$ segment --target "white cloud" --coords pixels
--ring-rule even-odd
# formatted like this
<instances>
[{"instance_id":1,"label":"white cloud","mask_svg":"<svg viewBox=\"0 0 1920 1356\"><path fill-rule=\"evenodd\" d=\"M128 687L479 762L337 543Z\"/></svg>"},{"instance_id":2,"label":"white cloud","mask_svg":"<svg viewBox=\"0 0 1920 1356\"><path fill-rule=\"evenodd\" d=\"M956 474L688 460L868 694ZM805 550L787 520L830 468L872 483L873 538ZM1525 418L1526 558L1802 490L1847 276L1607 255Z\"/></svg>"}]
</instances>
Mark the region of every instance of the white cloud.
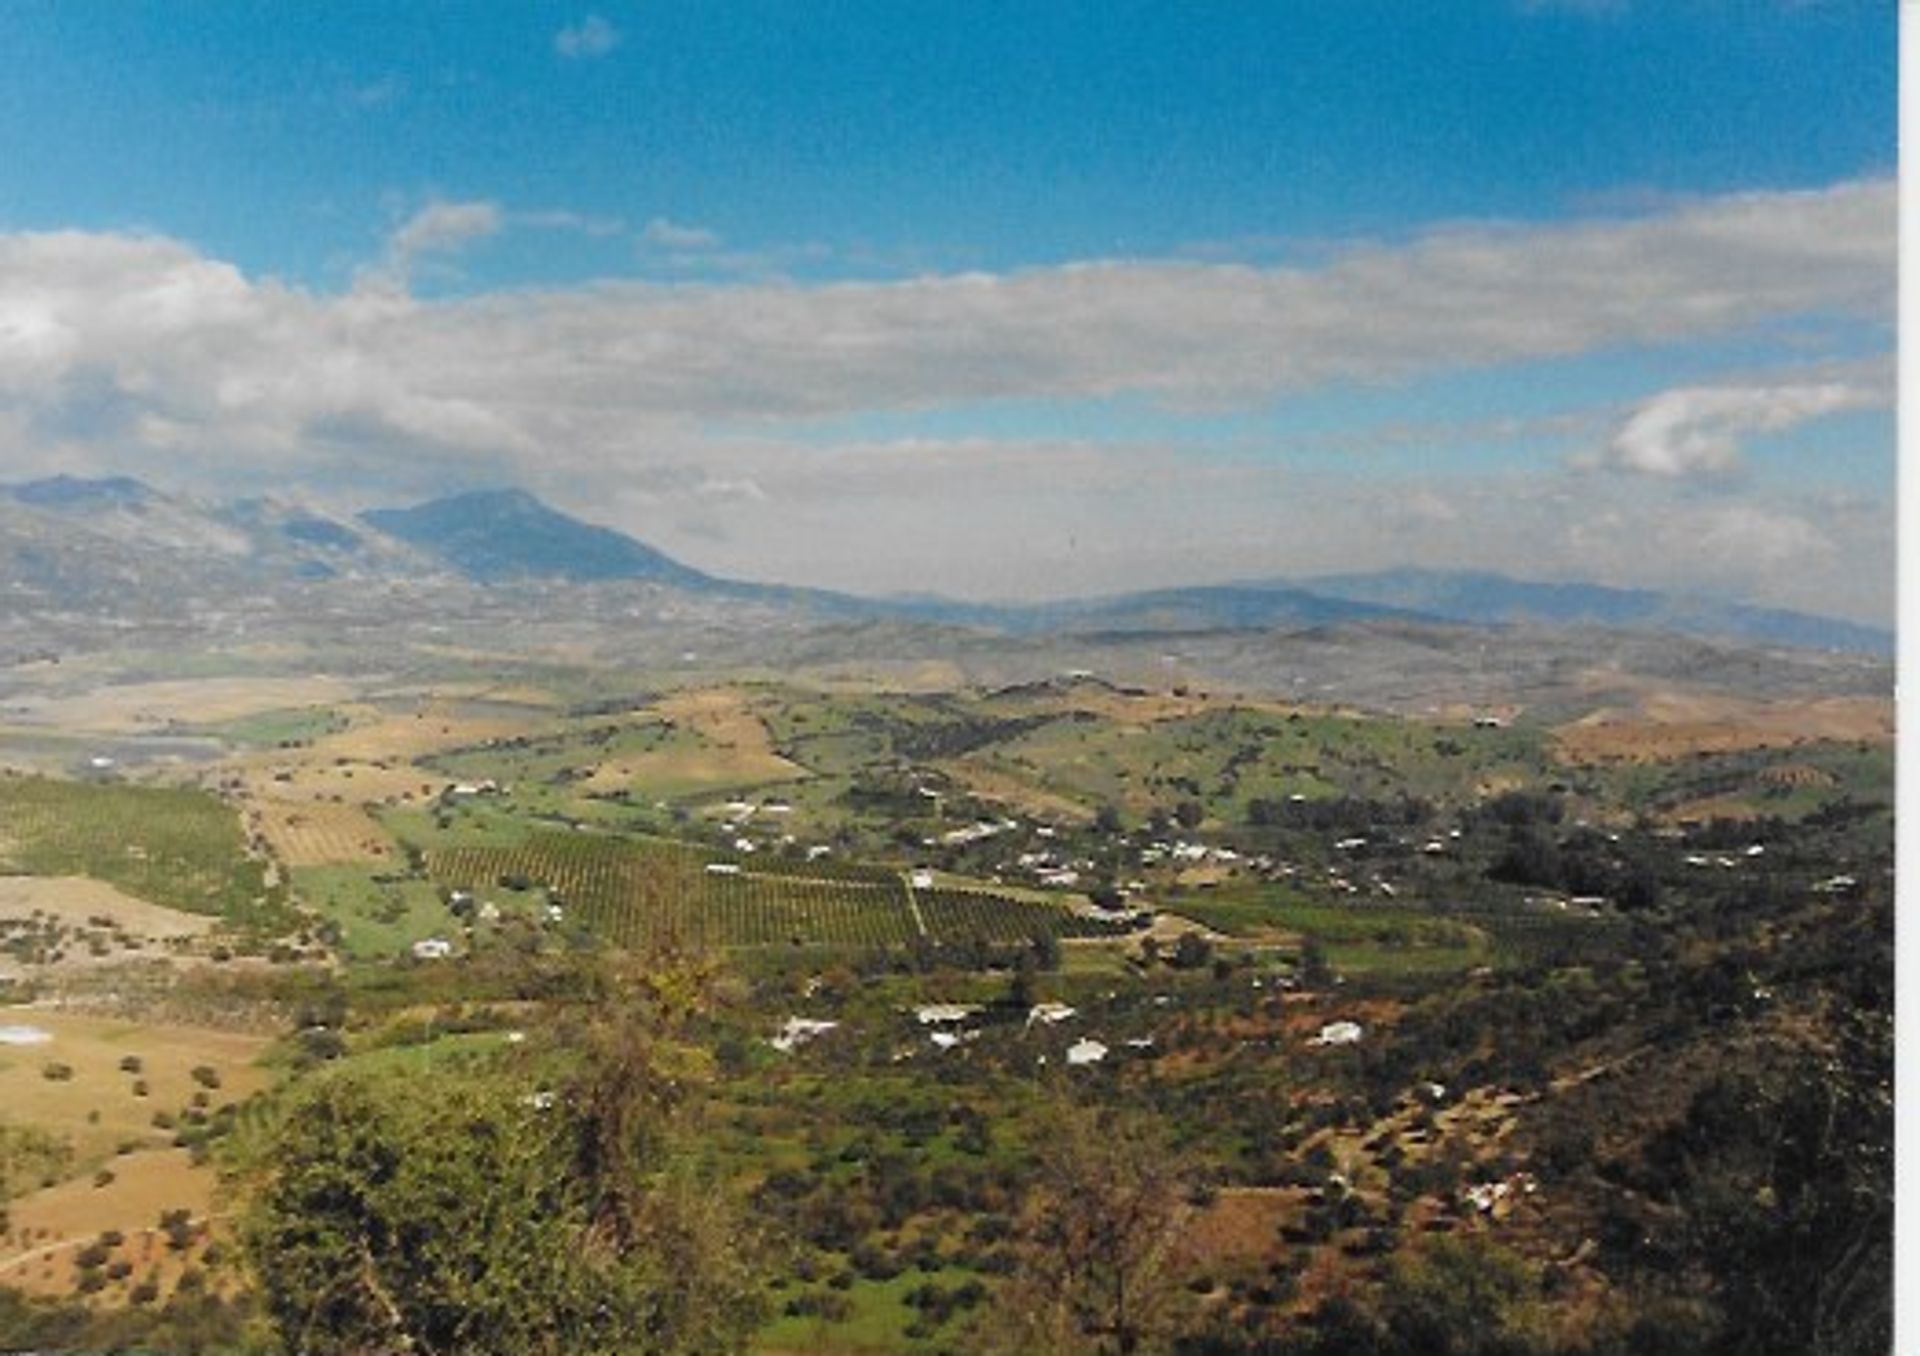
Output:
<instances>
[{"instance_id":1,"label":"white cloud","mask_svg":"<svg viewBox=\"0 0 1920 1356\"><path fill-rule=\"evenodd\" d=\"M674 222L664 217L656 217L647 222L641 233L641 240L647 245L672 251L703 251L718 248L722 238L713 231L705 228Z\"/></svg>"},{"instance_id":2,"label":"white cloud","mask_svg":"<svg viewBox=\"0 0 1920 1356\"><path fill-rule=\"evenodd\" d=\"M1741 385L1675 388L1658 394L1637 407L1614 434L1601 461L1618 470L1661 477L1678 477L1726 474L1740 466L1743 440L1751 435L1779 433L1820 417L1851 410L1885 407L1891 398L1888 391L1844 380L1766 385Z\"/></svg>"},{"instance_id":3,"label":"white cloud","mask_svg":"<svg viewBox=\"0 0 1920 1356\"><path fill-rule=\"evenodd\" d=\"M434 202L415 212L389 236L383 277L393 285L404 286L419 261L428 255L459 252L472 242L500 233L506 218L499 204L490 201Z\"/></svg>"},{"instance_id":4,"label":"white cloud","mask_svg":"<svg viewBox=\"0 0 1920 1356\"><path fill-rule=\"evenodd\" d=\"M611 23L597 14L591 14L579 23L566 26L559 30L554 37L555 50L562 56L571 59L589 59L607 55L620 43L621 35Z\"/></svg>"},{"instance_id":5,"label":"white cloud","mask_svg":"<svg viewBox=\"0 0 1920 1356\"><path fill-rule=\"evenodd\" d=\"M860 568L909 588L935 582L958 562L1004 592L1052 579L1067 587L1265 570L1280 523L1289 545L1321 542L1323 557L1386 535L1480 550L1518 510L1476 505L1459 483L1307 514L1270 465L1234 467L1200 452L1144 451L1069 439L1022 446L973 442L834 449L798 445L792 421L982 402L1136 397L1175 407L1260 407L1291 392L1754 332L1809 314L1841 315L1850 327L1887 325L1895 263L1893 185L1866 181L1827 189L1692 201L1643 218L1553 226L1452 228L1404 244L1360 246L1309 268L1127 261L881 282L674 287L623 282L443 299L417 298L404 285L418 264L517 225L578 226L558 213L522 218L490 202L435 202L394 232L387 270L336 296L257 278L164 237L80 233L0 234L0 455L9 467L87 466L254 488L304 481L379 497L483 480L527 482L583 508L620 502L703 510L733 525L730 567L802 578L795 551L843 585ZM1659 396L1618 430L1642 471L1720 465L1739 439L1845 407L1876 384L1857 372L1812 370ZM1810 537L1780 522L1700 519L1694 505L1661 547L1664 566L1748 556L1831 581L1855 540L1812 516ZM1652 496L1658 475L1589 478L1591 494ZM1555 509L1564 537L1528 539L1539 558L1568 559L1578 514ZM1635 551L1643 534L1593 532L1593 559ZM1025 554L979 546L1017 540L1054 555L1039 571ZM1074 506L1100 496L1099 523Z\"/></svg>"},{"instance_id":6,"label":"white cloud","mask_svg":"<svg viewBox=\"0 0 1920 1356\"><path fill-rule=\"evenodd\" d=\"M1179 406L1229 406L1305 389L1721 335L1816 311L1884 319L1894 267L1892 185L1867 182L1814 193L1734 196L1627 223L1450 231L1405 245L1360 247L1317 269L1127 262L818 286L663 287L625 282L424 302L389 284L322 296L247 279L231 266L164 239L74 233L0 236L0 382L13 371L29 404L55 399L77 365L109 371L128 392L158 403L206 404L211 420L271 408L295 437L301 420L345 381L389 391L388 405L472 411L466 425L512 431L511 443L549 446L580 468L611 472L624 462L633 431L649 422L828 415L1011 398L1089 398L1128 392ZM397 229L388 256L400 282L420 258L457 249L512 223L492 202L438 202ZM216 393L253 391L244 402Z\"/></svg>"},{"instance_id":7,"label":"white cloud","mask_svg":"<svg viewBox=\"0 0 1920 1356\"><path fill-rule=\"evenodd\" d=\"M1833 554L1835 547L1831 540L1803 516L1752 505L1738 504L1713 507L1699 518L1691 535L1702 569L1712 574L1766 575L1782 567Z\"/></svg>"}]
</instances>

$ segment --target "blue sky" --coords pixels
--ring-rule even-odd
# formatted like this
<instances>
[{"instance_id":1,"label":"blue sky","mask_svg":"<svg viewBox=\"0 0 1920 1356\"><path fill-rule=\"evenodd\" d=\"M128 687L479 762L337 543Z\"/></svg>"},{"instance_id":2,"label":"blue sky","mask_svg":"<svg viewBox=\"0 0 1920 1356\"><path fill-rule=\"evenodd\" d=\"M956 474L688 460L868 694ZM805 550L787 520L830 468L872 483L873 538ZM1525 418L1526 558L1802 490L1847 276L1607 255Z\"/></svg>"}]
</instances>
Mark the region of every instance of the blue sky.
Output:
<instances>
[{"instance_id":1,"label":"blue sky","mask_svg":"<svg viewBox=\"0 0 1920 1356\"><path fill-rule=\"evenodd\" d=\"M1002 596L1425 563L1702 590L1886 621L1893 602L1891 339L1896 8L1879 0L1455 0L1217 5L862 3L236 6L16 0L0 10L0 457L16 472L122 470L191 489L241 485L351 506L512 479L714 570L801 582Z\"/></svg>"}]
</instances>

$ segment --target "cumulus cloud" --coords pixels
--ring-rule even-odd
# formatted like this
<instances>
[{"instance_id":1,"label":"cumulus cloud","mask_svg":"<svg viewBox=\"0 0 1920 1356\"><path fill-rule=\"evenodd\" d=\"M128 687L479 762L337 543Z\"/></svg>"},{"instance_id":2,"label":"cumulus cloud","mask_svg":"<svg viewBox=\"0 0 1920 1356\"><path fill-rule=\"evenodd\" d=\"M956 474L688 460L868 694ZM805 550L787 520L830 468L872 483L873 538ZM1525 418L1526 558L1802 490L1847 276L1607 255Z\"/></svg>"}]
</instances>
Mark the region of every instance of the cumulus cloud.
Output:
<instances>
[{"instance_id":1,"label":"cumulus cloud","mask_svg":"<svg viewBox=\"0 0 1920 1356\"><path fill-rule=\"evenodd\" d=\"M1765 385L1740 385L1677 388L1659 393L1636 408L1613 435L1602 458L1604 465L1627 472L1670 478L1719 475L1733 471L1741 464L1743 440L1752 435L1779 433L1820 417L1851 410L1882 407L1889 402L1889 392L1855 382L1828 381Z\"/></svg>"},{"instance_id":2,"label":"cumulus cloud","mask_svg":"<svg viewBox=\"0 0 1920 1356\"><path fill-rule=\"evenodd\" d=\"M614 25L597 14L590 14L581 22L561 28L554 37L555 50L562 56L569 59L589 59L607 55L620 43L621 35Z\"/></svg>"},{"instance_id":3,"label":"cumulus cloud","mask_svg":"<svg viewBox=\"0 0 1920 1356\"><path fill-rule=\"evenodd\" d=\"M1550 227L1452 230L1403 245L1360 247L1315 269L1134 261L818 286L663 287L632 282L430 301L367 286L337 297L293 291L164 239L74 234L0 236L0 381L14 371L19 399L53 399L76 365L103 366L159 403L203 406L210 420L270 410L292 429L332 392L384 390L383 407L442 412L433 422L512 432L514 442L562 447L583 466L619 464L625 430L650 421L762 416L789 418L1011 398L1089 398L1130 392L1177 406L1228 406L1338 382L1361 382L1725 334L1819 311L1884 319L1894 267L1893 186L1877 182L1698 202L1650 219ZM506 214L493 202L440 202L424 208L396 231L388 254L396 272L501 230Z\"/></svg>"}]
</instances>

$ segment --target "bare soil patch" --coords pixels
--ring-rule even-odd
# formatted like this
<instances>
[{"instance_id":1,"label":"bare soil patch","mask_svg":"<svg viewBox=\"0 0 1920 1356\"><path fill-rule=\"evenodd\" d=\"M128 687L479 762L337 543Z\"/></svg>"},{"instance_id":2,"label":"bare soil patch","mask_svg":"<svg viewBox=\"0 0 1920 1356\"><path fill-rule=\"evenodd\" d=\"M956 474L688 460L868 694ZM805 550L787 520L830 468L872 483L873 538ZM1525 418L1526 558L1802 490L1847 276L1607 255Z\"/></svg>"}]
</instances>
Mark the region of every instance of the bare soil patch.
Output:
<instances>
[{"instance_id":1,"label":"bare soil patch","mask_svg":"<svg viewBox=\"0 0 1920 1356\"><path fill-rule=\"evenodd\" d=\"M1617 761L1665 761L1697 754L1792 746L1817 741L1890 741L1895 731L1893 703L1880 697L1840 697L1811 700L1763 702L1736 698L1667 693L1648 696L1634 711L1606 707L1554 731L1556 752L1563 761L1574 763Z\"/></svg>"}]
</instances>

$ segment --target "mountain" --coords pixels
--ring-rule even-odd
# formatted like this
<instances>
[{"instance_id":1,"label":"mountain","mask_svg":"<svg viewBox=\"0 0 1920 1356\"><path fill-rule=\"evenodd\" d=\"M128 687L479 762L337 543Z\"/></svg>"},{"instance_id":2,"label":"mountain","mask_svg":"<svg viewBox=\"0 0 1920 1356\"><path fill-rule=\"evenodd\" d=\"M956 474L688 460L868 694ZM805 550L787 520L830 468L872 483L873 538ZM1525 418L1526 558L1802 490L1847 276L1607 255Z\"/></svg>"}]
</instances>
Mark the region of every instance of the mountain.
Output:
<instances>
[{"instance_id":1,"label":"mountain","mask_svg":"<svg viewBox=\"0 0 1920 1356\"><path fill-rule=\"evenodd\" d=\"M394 539L364 533L318 509L283 500L255 499L224 503L167 493L126 477L91 479L64 476L0 487L0 599L10 613L35 614L76 612L144 619L177 616L199 609L269 605L280 592L335 579L355 584L429 579L443 572L435 562Z\"/></svg>"},{"instance_id":2,"label":"mountain","mask_svg":"<svg viewBox=\"0 0 1920 1356\"><path fill-rule=\"evenodd\" d=\"M1109 633L1185 633L1230 630L1298 629L1360 621L1391 620L1421 621L1435 618L1406 608L1330 597L1282 583L1171 588L1085 599L1026 604L970 604L923 598L892 600L889 605L919 619L1033 635L1054 632L1081 635Z\"/></svg>"},{"instance_id":3,"label":"mountain","mask_svg":"<svg viewBox=\"0 0 1920 1356\"><path fill-rule=\"evenodd\" d=\"M1831 618L1582 583L1536 583L1490 573L1405 570L1179 588L1027 604L972 603L927 596L868 598L807 588L724 579L688 566L623 533L578 520L517 489L464 493L400 509L374 509L350 520L292 498L256 498L223 503L162 491L125 477L90 480L65 476L0 487L0 610L24 625L55 613L126 619L269 613L312 620L391 604L459 616L478 608L525 606L508 598L519 586L636 585L652 592L645 608L762 628L877 625L938 628L988 645L1291 633L1356 625L1586 627L1888 656L1893 648L1888 632Z\"/></svg>"},{"instance_id":4,"label":"mountain","mask_svg":"<svg viewBox=\"0 0 1920 1356\"><path fill-rule=\"evenodd\" d=\"M581 582L623 579L650 581L698 590L719 582L622 533L588 524L552 509L524 491L509 489L458 494L405 509L373 509L358 515L363 524L439 559L475 582L494 583L522 579L554 579Z\"/></svg>"},{"instance_id":5,"label":"mountain","mask_svg":"<svg viewBox=\"0 0 1920 1356\"><path fill-rule=\"evenodd\" d=\"M97 479L78 478L64 475L4 487L9 496L18 502L32 506L58 509L95 506L129 506L142 504L152 498L153 492L140 481L122 476Z\"/></svg>"},{"instance_id":6,"label":"mountain","mask_svg":"<svg viewBox=\"0 0 1920 1356\"><path fill-rule=\"evenodd\" d=\"M1531 622L1548 625L1590 625L1633 630L1661 630L1696 636L1803 648L1843 650L1891 656L1894 646L1894 634L1878 628L1800 612L1587 583L1550 583L1519 580L1491 572L1427 570L1405 567L1378 572L1319 576L1298 583L1318 595L1416 611L1436 618L1480 624Z\"/></svg>"}]
</instances>

